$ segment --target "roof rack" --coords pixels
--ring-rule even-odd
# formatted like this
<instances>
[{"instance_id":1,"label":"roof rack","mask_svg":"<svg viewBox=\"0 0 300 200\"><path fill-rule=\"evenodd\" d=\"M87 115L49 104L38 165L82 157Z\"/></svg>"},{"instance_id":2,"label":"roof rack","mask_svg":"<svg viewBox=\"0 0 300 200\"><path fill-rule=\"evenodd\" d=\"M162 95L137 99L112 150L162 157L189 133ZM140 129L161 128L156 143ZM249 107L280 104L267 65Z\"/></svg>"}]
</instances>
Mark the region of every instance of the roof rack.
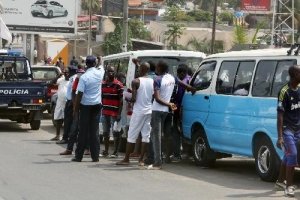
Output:
<instances>
[{"instance_id":1,"label":"roof rack","mask_svg":"<svg viewBox=\"0 0 300 200\"><path fill-rule=\"evenodd\" d=\"M287 55L289 56L292 55L293 50L295 50L294 53L295 56L298 56L299 55L300 47L300 43L296 43L292 45L291 45L290 49L287 51Z\"/></svg>"}]
</instances>

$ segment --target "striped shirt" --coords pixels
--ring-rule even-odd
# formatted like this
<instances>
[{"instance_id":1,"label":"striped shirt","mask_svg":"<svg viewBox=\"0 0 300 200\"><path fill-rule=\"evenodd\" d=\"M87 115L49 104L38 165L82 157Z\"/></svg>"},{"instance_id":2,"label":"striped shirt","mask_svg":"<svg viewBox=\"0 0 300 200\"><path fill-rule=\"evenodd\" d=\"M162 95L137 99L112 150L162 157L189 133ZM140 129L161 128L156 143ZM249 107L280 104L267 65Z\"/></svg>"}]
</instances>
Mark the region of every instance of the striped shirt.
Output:
<instances>
[{"instance_id":1,"label":"striped shirt","mask_svg":"<svg viewBox=\"0 0 300 200\"><path fill-rule=\"evenodd\" d=\"M102 106L103 104L102 114L105 115L114 116L114 117L118 115L119 111L120 104L123 97L123 89L124 91L123 85L121 82L116 79L115 78L113 82L103 81L102 84Z\"/></svg>"}]
</instances>

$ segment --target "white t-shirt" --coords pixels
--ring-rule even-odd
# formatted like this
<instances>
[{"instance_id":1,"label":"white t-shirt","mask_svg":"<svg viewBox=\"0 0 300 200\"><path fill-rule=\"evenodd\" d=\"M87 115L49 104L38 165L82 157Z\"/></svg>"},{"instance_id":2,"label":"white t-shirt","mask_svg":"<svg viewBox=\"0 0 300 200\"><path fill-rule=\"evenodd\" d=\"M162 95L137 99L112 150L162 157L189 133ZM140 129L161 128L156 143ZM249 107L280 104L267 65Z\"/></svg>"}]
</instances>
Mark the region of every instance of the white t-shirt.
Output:
<instances>
[{"instance_id":1,"label":"white t-shirt","mask_svg":"<svg viewBox=\"0 0 300 200\"><path fill-rule=\"evenodd\" d=\"M168 74L166 74L159 76L156 77L154 83L154 89L155 91L159 91L160 98L164 101L169 103L174 89L175 83L175 79L172 75L167 73ZM169 107L158 103L156 100L154 100L152 108L153 111L156 111L169 112Z\"/></svg>"},{"instance_id":2,"label":"white t-shirt","mask_svg":"<svg viewBox=\"0 0 300 200\"><path fill-rule=\"evenodd\" d=\"M60 102L64 102L66 101L67 87L68 84L70 82L64 79L66 78L63 76L57 80L58 89L57 92L57 98L58 96L57 101Z\"/></svg>"},{"instance_id":3,"label":"white t-shirt","mask_svg":"<svg viewBox=\"0 0 300 200\"><path fill-rule=\"evenodd\" d=\"M152 78L140 77L139 79L140 83L139 87L137 91L137 95L136 100L133 107L133 113L144 114L151 114L152 112L152 102L154 90L153 82L154 82Z\"/></svg>"}]
</instances>

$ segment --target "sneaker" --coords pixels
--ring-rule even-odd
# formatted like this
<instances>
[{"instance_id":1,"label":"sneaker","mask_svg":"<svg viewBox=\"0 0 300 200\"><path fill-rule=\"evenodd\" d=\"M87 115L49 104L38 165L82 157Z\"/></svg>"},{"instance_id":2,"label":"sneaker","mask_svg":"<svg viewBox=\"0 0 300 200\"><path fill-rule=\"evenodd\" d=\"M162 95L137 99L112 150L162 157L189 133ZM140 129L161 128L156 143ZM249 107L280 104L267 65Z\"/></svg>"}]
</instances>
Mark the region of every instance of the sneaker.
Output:
<instances>
[{"instance_id":1,"label":"sneaker","mask_svg":"<svg viewBox=\"0 0 300 200\"><path fill-rule=\"evenodd\" d=\"M284 191L286 187L285 180L284 182L280 182L277 180L274 186L275 190L281 191L279 190Z\"/></svg>"},{"instance_id":2,"label":"sneaker","mask_svg":"<svg viewBox=\"0 0 300 200\"><path fill-rule=\"evenodd\" d=\"M104 150L103 150L101 154L100 153L100 157L107 157L108 156L108 152Z\"/></svg>"},{"instance_id":3,"label":"sneaker","mask_svg":"<svg viewBox=\"0 0 300 200\"><path fill-rule=\"evenodd\" d=\"M118 153L115 152L108 157L110 158L118 158Z\"/></svg>"},{"instance_id":4,"label":"sneaker","mask_svg":"<svg viewBox=\"0 0 300 200\"><path fill-rule=\"evenodd\" d=\"M158 170L162 169L162 166L160 165L150 165L145 169L152 170Z\"/></svg>"},{"instance_id":5,"label":"sneaker","mask_svg":"<svg viewBox=\"0 0 300 200\"><path fill-rule=\"evenodd\" d=\"M293 186L288 186L285 190L285 192L284 192L286 196L290 197L294 197L295 195L295 187Z\"/></svg>"}]
</instances>

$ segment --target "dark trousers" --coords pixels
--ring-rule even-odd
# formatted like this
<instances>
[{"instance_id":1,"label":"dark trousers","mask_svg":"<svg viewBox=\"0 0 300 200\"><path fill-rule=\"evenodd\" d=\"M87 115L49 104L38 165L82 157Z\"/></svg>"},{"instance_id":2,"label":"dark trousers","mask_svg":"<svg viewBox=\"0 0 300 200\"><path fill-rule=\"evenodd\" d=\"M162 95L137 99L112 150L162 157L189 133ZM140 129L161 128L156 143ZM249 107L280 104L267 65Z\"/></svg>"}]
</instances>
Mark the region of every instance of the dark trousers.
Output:
<instances>
[{"instance_id":1,"label":"dark trousers","mask_svg":"<svg viewBox=\"0 0 300 200\"><path fill-rule=\"evenodd\" d=\"M68 100L66 103L65 109L64 112L64 131L62 139L68 141L71 128L73 119L73 104L71 100Z\"/></svg>"},{"instance_id":2,"label":"dark trousers","mask_svg":"<svg viewBox=\"0 0 300 200\"><path fill-rule=\"evenodd\" d=\"M74 144L77 142L77 139L79 131L78 117L74 117L73 120L69 135L68 145L67 146L67 150L73 151Z\"/></svg>"},{"instance_id":3,"label":"dark trousers","mask_svg":"<svg viewBox=\"0 0 300 200\"><path fill-rule=\"evenodd\" d=\"M99 134L99 122L101 105L100 104L94 105L82 105L81 103L80 107L79 118L79 131L77 149L76 147L75 156L76 158L81 160L83 156L85 148L88 143L90 144L90 150L92 159L95 160L99 159L100 146L99 137L98 132Z\"/></svg>"},{"instance_id":4,"label":"dark trousers","mask_svg":"<svg viewBox=\"0 0 300 200\"><path fill-rule=\"evenodd\" d=\"M181 154L181 137L180 133L178 129L179 121L177 113L168 113L168 114L165 121L164 128L164 134L165 146L165 150L166 156L169 156L173 154L175 157L179 157Z\"/></svg>"}]
</instances>

